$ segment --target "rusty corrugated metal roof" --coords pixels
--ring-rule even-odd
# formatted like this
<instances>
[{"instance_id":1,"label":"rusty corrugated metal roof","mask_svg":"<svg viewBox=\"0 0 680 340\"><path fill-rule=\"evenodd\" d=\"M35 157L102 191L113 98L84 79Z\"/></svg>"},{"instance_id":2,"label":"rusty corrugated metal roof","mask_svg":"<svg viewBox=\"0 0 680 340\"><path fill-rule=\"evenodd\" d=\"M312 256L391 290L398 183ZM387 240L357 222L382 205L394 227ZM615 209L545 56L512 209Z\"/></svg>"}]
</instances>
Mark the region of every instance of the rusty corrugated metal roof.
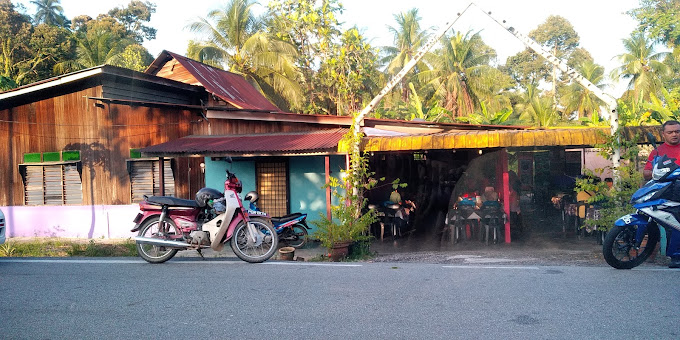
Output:
<instances>
[{"instance_id":1,"label":"rusty corrugated metal roof","mask_svg":"<svg viewBox=\"0 0 680 340\"><path fill-rule=\"evenodd\" d=\"M363 143L363 151L398 151L448 149L477 149L507 147L582 146L593 146L604 143L606 138L610 133L610 128L606 128L540 129L529 130L453 131L422 135L365 137ZM622 132L625 138L632 139L636 134L641 136L640 142L647 141L646 133L651 132L659 138L659 126L641 126L639 127L625 127ZM346 146L340 144L339 151L346 151Z\"/></svg>"},{"instance_id":2,"label":"rusty corrugated metal roof","mask_svg":"<svg viewBox=\"0 0 680 340\"><path fill-rule=\"evenodd\" d=\"M238 108L248 110L260 110L265 111L280 112L281 110L272 103L260 92L242 76L237 74L216 68L168 51L163 51L146 72L151 73L154 65L157 68L166 62L167 56L172 57L184 67L206 90Z\"/></svg>"},{"instance_id":3,"label":"rusty corrugated metal roof","mask_svg":"<svg viewBox=\"0 0 680 340\"><path fill-rule=\"evenodd\" d=\"M190 136L140 149L139 151L148 156L199 155L272 154L286 154L305 153L336 152L338 143L349 129L333 129L310 132L272 133L264 134L233 135L221 136Z\"/></svg>"}]
</instances>

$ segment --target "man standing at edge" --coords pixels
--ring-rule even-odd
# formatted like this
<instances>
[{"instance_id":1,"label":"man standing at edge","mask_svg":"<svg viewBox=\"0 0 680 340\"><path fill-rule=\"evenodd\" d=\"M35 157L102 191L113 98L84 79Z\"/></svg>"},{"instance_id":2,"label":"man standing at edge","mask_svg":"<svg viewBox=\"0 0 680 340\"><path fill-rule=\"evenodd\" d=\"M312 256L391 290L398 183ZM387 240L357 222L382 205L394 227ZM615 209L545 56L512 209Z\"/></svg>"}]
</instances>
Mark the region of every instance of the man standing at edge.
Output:
<instances>
[{"instance_id":1,"label":"man standing at edge","mask_svg":"<svg viewBox=\"0 0 680 340\"><path fill-rule=\"evenodd\" d=\"M643 176L645 180L650 180L652 177L653 160L657 155L657 154L661 156L666 155L670 158L674 158L680 166L680 122L673 120L668 120L662 126L662 134L665 142L649 154L648 160L643 171ZM680 268L680 231L671 229L670 241L667 248L666 253L671 259L671 263L669 264L669 268Z\"/></svg>"}]
</instances>

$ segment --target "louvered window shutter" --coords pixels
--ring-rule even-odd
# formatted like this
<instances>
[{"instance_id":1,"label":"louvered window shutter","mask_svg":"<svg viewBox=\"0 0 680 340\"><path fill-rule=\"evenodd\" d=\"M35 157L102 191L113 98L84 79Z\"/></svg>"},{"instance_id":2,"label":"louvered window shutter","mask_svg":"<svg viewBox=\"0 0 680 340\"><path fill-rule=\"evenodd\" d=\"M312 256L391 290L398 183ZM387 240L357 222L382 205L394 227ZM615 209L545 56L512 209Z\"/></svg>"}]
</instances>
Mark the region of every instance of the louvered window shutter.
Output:
<instances>
[{"instance_id":1,"label":"louvered window shutter","mask_svg":"<svg viewBox=\"0 0 680 340\"><path fill-rule=\"evenodd\" d=\"M25 175L24 179L25 189L25 205L51 205L82 204L82 185L80 173L77 164L53 164L47 165L43 164L41 165L29 165L25 166Z\"/></svg>"},{"instance_id":2,"label":"louvered window shutter","mask_svg":"<svg viewBox=\"0 0 680 340\"><path fill-rule=\"evenodd\" d=\"M131 191L131 198L133 203L137 203L143 200L143 195L151 196L160 194L160 180L158 171L159 161L130 161ZM175 196L175 187L174 178L170 162L167 159L164 163L164 184L166 196Z\"/></svg>"}]
</instances>

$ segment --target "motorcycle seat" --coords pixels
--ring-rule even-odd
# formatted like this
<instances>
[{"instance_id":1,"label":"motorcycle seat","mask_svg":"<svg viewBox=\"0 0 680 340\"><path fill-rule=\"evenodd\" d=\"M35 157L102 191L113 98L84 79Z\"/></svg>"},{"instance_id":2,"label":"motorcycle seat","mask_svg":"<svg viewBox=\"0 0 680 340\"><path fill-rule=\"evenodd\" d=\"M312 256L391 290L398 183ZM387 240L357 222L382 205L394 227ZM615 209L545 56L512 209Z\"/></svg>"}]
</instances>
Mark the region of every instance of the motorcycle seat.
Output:
<instances>
[{"instance_id":1,"label":"motorcycle seat","mask_svg":"<svg viewBox=\"0 0 680 340\"><path fill-rule=\"evenodd\" d=\"M298 212L299 213L295 213L279 217L271 217L271 219L272 223L277 224L284 223L300 217L303 214Z\"/></svg>"},{"instance_id":2,"label":"motorcycle seat","mask_svg":"<svg viewBox=\"0 0 680 340\"><path fill-rule=\"evenodd\" d=\"M146 198L147 202L154 204L171 206L174 207L186 207L197 208L199 207L198 203L194 200L189 200L166 196L151 196Z\"/></svg>"}]
</instances>

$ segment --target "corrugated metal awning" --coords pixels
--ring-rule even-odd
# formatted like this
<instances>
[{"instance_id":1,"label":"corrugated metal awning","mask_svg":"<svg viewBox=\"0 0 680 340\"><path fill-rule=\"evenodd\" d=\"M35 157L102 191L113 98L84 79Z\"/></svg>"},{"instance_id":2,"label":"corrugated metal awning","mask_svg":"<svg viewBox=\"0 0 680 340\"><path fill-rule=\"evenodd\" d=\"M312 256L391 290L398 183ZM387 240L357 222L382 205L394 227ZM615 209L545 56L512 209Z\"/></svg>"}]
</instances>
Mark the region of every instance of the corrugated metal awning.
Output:
<instances>
[{"instance_id":1,"label":"corrugated metal awning","mask_svg":"<svg viewBox=\"0 0 680 340\"><path fill-rule=\"evenodd\" d=\"M306 132L276 133L220 136L190 136L140 149L141 153L148 156L170 157L175 156L188 156L197 155L206 156L241 155L245 156L272 155L337 153L337 146L342 137L347 133L348 129L333 129L320 131Z\"/></svg>"},{"instance_id":2,"label":"corrugated metal awning","mask_svg":"<svg viewBox=\"0 0 680 340\"><path fill-rule=\"evenodd\" d=\"M575 146L573 147L590 146L605 143L606 137L610 135L610 128L586 128L529 130L451 131L433 134L400 136L380 136L364 138L363 151L398 151L448 149L476 149L510 147ZM627 127L623 129L624 138L631 139L636 135L640 135L640 142L649 142L645 133L650 132L654 134L658 140L662 141L659 132L660 126L642 126L638 127ZM341 145L340 151L346 151L345 147Z\"/></svg>"}]
</instances>

